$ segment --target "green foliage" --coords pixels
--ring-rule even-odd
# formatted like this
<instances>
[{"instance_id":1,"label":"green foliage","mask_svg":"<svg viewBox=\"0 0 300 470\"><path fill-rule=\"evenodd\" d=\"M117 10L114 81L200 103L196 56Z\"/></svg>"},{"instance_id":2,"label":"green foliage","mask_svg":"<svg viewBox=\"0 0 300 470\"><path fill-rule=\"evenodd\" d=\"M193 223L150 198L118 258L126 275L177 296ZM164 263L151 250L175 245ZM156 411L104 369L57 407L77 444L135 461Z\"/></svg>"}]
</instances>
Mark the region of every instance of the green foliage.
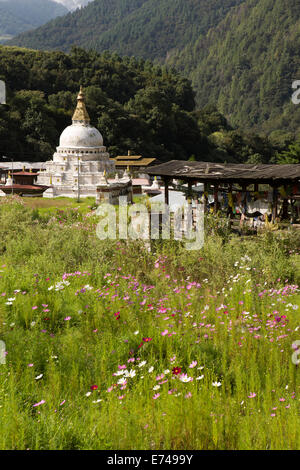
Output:
<instances>
[{"instance_id":1,"label":"green foliage","mask_svg":"<svg viewBox=\"0 0 300 470\"><path fill-rule=\"evenodd\" d=\"M56 52L38 52L22 49L0 47L0 63L1 77L7 82L9 107L1 107L0 114L1 154L16 154L19 160L44 160L51 157L58 142L60 133L70 123L80 84L85 86L87 105L92 121L103 133L106 145L114 157L117 153L126 154L129 149L147 156L154 156L163 160L174 157L186 159L192 154L199 155L206 147L206 142L191 111L195 108L194 94L189 82L175 73L149 64L142 60L122 58L115 54L99 54L74 48L70 55Z\"/></svg>"},{"instance_id":2,"label":"green foliage","mask_svg":"<svg viewBox=\"0 0 300 470\"><path fill-rule=\"evenodd\" d=\"M275 159L276 163L285 164L299 164L300 162L300 141L298 141L293 144L289 145L288 150L276 154Z\"/></svg>"},{"instance_id":3,"label":"green foliage","mask_svg":"<svg viewBox=\"0 0 300 470\"><path fill-rule=\"evenodd\" d=\"M175 71L133 58L121 57L116 54L89 52L74 47L69 55L59 52L44 52L1 46L0 51L0 78L6 81L8 89L8 106L0 108L0 135L1 139L0 154L13 156L19 160L43 161L51 158L58 143L61 132L70 124L80 83L85 87L87 107L93 124L101 131L104 137L104 142L112 156L127 154L128 149L135 153L150 157L155 157L161 160L180 159L186 160L193 155L196 160L214 161L243 162L252 154L260 153L264 161L268 161L275 150L267 140L257 136L243 135L230 127L225 118L213 106L195 111L195 97L190 82ZM216 134L223 137L216 139Z\"/></svg>"}]
</instances>

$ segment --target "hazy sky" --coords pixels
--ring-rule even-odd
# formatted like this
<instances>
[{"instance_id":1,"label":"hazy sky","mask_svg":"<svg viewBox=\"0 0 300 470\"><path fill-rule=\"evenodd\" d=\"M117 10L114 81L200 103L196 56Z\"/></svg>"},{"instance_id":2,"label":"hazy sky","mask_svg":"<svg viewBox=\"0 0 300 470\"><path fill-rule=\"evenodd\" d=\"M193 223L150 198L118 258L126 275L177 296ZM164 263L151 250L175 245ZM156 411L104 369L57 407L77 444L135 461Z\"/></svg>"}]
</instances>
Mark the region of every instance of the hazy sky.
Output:
<instances>
[{"instance_id":1,"label":"hazy sky","mask_svg":"<svg viewBox=\"0 0 300 470\"><path fill-rule=\"evenodd\" d=\"M73 10L77 8L78 7L83 6L93 0L55 0L55 1L64 5L64 6L70 10Z\"/></svg>"}]
</instances>

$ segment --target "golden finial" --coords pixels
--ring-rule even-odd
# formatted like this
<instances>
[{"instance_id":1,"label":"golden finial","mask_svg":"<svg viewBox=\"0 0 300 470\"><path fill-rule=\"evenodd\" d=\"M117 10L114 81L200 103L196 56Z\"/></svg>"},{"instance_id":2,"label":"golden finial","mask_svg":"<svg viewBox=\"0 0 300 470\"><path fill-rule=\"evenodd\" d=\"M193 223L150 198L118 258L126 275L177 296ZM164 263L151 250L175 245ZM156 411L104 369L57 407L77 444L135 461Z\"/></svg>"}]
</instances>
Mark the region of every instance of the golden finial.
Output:
<instances>
[{"instance_id":1,"label":"golden finial","mask_svg":"<svg viewBox=\"0 0 300 470\"><path fill-rule=\"evenodd\" d=\"M90 122L90 118L85 105L85 98L82 85L81 87L80 85L80 90L78 95L77 98L77 106L73 115L72 120L74 122L83 122L87 124Z\"/></svg>"}]
</instances>

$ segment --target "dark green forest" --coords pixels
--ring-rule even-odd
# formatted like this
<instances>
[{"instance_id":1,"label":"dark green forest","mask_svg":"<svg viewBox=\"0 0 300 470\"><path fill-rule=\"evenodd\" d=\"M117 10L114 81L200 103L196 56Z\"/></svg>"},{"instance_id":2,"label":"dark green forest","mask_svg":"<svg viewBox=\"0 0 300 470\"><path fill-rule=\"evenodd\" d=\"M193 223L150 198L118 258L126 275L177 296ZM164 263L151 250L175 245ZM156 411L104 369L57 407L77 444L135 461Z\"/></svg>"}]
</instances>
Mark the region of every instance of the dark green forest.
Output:
<instances>
[{"instance_id":1,"label":"dark green forest","mask_svg":"<svg viewBox=\"0 0 300 470\"><path fill-rule=\"evenodd\" d=\"M116 51L121 54L164 61L172 50L181 50L185 45L198 39L201 34L205 33L213 26L223 19L233 6L240 4L244 0L95 0L83 9L73 12L62 18L58 18L32 32L26 33L15 39L13 43L20 46L31 47L35 49L40 49L69 51L72 45L78 45L87 49L95 49L100 52L107 50Z\"/></svg>"},{"instance_id":2,"label":"dark green forest","mask_svg":"<svg viewBox=\"0 0 300 470\"><path fill-rule=\"evenodd\" d=\"M56 19L34 31L23 34L14 40L14 44L39 49L70 51L71 45L78 45L89 50L94 49L101 53L106 50L115 51L122 55L132 55L138 58L150 59L157 63L166 63L191 80L196 93L196 102L200 109L208 105L215 107L225 116L232 126L268 135L282 146L300 135L300 106L295 107L291 102L293 80L300 79L300 13L299 0L95 0L86 7L62 18Z\"/></svg>"},{"instance_id":3,"label":"dark green forest","mask_svg":"<svg viewBox=\"0 0 300 470\"><path fill-rule=\"evenodd\" d=\"M211 105L200 109L195 107L195 94L189 81L178 74L175 70L140 59L119 56L118 54L89 52L74 47L70 53L35 51L12 47L0 46L0 79L5 80L8 90L8 106L0 106L0 155L8 155L18 160L46 160L51 158L63 129L70 124L80 84L85 88L87 105L92 123L99 129L112 156L127 153L128 149L136 153L164 161L171 159L195 159L209 161L243 162L248 161L267 162L278 158L278 152L288 151L288 145L294 144L292 139L283 146L271 143L269 139L252 133L242 133L230 126L224 116Z\"/></svg>"},{"instance_id":4,"label":"dark green forest","mask_svg":"<svg viewBox=\"0 0 300 470\"><path fill-rule=\"evenodd\" d=\"M246 0L232 11L217 27L210 30L208 34L186 48L171 60L171 64L191 79L197 94L198 105L212 104L225 114L232 125L246 129L250 129L270 135L272 139L282 141L300 135L300 106L295 106L291 101L293 80L300 80L300 0Z\"/></svg>"},{"instance_id":5,"label":"dark green forest","mask_svg":"<svg viewBox=\"0 0 300 470\"><path fill-rule=\"evenodd\" d=\"M25 31L33 29L47 22L56 17L64 15L69 12L64 6L51 0L0 0L0 39L2 36L9 35L13 36Z\"/></svg>"}]
</instances>

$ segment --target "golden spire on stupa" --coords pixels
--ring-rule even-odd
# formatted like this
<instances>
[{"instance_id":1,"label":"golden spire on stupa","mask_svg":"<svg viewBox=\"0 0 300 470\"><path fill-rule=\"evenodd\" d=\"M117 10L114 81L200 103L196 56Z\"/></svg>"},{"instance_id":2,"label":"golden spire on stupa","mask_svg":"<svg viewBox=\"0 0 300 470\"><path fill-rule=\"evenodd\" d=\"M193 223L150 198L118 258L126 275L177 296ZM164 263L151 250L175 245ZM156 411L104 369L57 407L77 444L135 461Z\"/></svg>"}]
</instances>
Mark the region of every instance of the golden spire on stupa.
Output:
<instances>
[{"instance_id":1,"label":"golden spire on stupa","mask_svg":"<svg viewBox=\"0 0 300 470\"><path fill-rule=\"evenodd\" d=\"M85 105L85 97L82 86L80 86L80 90L78 95L77 98L77 106L73 115L72 120L74 122L82 122L86 124L90 124L90 118Z\"/></svg>"}]
</instances>

